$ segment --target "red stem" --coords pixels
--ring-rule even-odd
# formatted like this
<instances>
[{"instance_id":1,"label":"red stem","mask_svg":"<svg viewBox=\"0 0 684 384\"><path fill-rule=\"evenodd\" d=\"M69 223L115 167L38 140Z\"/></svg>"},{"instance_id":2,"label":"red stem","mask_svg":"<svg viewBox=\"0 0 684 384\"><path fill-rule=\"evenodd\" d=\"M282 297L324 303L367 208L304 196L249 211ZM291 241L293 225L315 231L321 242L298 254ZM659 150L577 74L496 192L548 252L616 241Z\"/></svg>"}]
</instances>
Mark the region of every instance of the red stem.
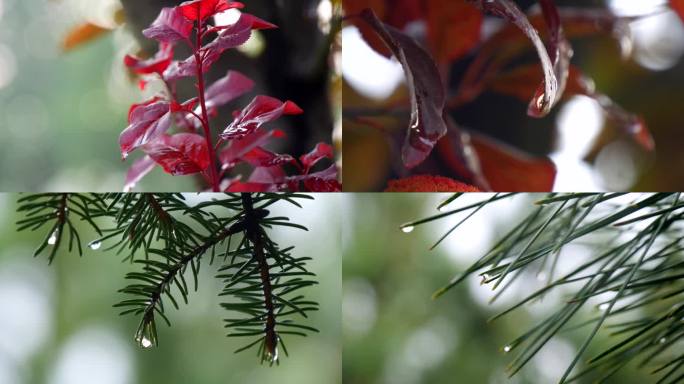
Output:
<instances>
[{"instance_id":1,"label":"red stem","mask_svg":"<svg viewBox=\"0 0 684 384\"><path fill-rule=\"evenodd\" d=\"M196 62L198 82L199 98L199 102L201 106L202 116L201 122L208 148L210 160L210 175L213 192L220 192L218 173L217 175L217 159L214 147L212 143L212 139L207 110L205 102L205 94L204 79L202 65L202 60L200 54L202 46L202 21L198 21L197 34L197 42L194 54Z\"/></svg>"}]
</instances>

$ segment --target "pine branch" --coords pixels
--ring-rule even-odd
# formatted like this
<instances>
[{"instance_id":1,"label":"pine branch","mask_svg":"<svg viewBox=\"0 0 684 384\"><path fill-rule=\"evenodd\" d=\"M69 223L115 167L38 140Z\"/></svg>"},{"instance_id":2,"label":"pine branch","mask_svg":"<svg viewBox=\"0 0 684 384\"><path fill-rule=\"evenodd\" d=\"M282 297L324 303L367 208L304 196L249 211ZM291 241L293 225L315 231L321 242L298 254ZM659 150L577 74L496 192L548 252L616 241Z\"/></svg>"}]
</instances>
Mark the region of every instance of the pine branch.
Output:
<instances>
[{"instance_id":1,"label":"pine branch","mask_svg":"<svg viewBox=\"0 0 684 384\"><path fill-rule=\"evenodd\" d=\"M516 374L558 333L593 326L561 378L560 383L570 382L588 374L601 372L600 382L605 381L629 363L635 361L640 367L655 363L654 374L660 374L659 383L675 383L684 380L684 353L676 347L684 337L684 256L684 233L681 223L684 218L684 204L679 194L667 193L635 195L632 202L625 204L625 194L552 194L536 202L537 206L485 254L433 295L434 299L441 296L471 276L478 275L497 292L494 301L520 277L530 273L548 275L547 284L492 318L497 319L541 298L552 290L571 284L580 286L562 307L504 347L504 352L520 351L509 367L510 375ZM590 259L561 276L557 276L557 264L564 246L581 240L587 242L595 252ZM457 227L483 207L515 195L495 195L480 202L402 225L402 230L413 229L417 226L462 212L473 210ZM610 347L591 358L579 372L572 376L574 369L597 336L606 333L616 339ZM612 298L597 305L602 313L585 321L589 300L607 294ZM440 206L442 211L459 197L455 195Z\"/></svg>"}]
</instances>

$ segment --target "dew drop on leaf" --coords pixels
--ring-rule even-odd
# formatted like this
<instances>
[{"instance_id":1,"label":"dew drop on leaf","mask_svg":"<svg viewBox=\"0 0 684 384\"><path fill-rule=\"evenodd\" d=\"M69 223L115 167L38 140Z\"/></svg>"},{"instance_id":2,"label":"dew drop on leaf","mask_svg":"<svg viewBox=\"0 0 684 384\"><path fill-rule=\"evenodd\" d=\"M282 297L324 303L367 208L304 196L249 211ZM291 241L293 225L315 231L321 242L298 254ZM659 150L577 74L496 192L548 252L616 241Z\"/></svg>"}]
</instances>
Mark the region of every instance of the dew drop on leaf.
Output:
<instances>
[{"instance_id":1,"label":"dew drop on leaf","mask_svg":"<svg viewBox=\"0 0 684 384\"><path fill-rule=\"evenodd\" d=\"M58 231L56 230L54 231L53 231L49 239L48 240L48 244L51 245L55 245L57 241L57 239Z\"/></svg>"},{"instance_id":2,"label":"dew drop on leaf","mask_svg":"<svg viewBox=\"0 0 684 384\"><path fill-rule=\"evenodd\" d=\"M409 233L411 232L416 228L412 225L405 225L407 226L402 226L401 229L404 233Z\"/></svg>"}]
</instances>

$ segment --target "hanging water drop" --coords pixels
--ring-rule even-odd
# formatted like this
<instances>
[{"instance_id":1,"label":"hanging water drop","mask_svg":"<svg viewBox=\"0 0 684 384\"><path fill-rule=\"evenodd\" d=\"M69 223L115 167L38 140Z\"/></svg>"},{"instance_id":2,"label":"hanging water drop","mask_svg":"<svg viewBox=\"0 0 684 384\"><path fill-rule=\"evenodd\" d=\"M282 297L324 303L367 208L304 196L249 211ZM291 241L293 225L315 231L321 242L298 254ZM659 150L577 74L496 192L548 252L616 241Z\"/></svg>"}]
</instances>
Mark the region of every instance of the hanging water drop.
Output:
<instances>
[{"instance_id":1,"label":"hanging water drop","mask_svg":"<svg viewBox=\"0 0 684 384\"><path fill-rule=\"evenodd\" d=\"M411 232L416 228L412 225L405 225L407 226L402 226L401 229L404 233L409 233Z\"/></svg>"},{"instance_id":2,"label":"hanging water drop","mask_svg":"<svg viewBox=\"0 0 684 384\"><path fill-rule=\"evenodd\" d=\"M53 231L49 239L48 240L48 244L51 245L55 245L57 241L58 230L54 230L56 231Z\"/></svg>"},{"instance_id":3,"label":"hanging water drop","mask_svg":"<svg viewBox=\"0 0 684 384\"><path fill-rule=\"evenodd\" d=\"M156 333L155 326L153 320L145 319L139 328L135 335L135 340L139 346L145 349L149 348L156 345Z\"/></svg>"},{"instance_id":4,"label":"hanging water drop","mask_svg":"<svg viewBox=\"0 0 684 384\"><path fill-rule=\"evenodd\" d=\"M503 349L504 353L507 353L511 351L512 347L509 345L505 345Z\"/></svg>"},{"instance_id":5,"label":"hanging water drop","mask_svg":"<svg viewBox=\"0 0 684 384\"><path fill-rule=\"evenodd\" d=\"M93 250L98 250L101 246L102 245L101 241L97 240L94 241L88 244L89 248L90 248Z\"/></svg>"}]
</instances>

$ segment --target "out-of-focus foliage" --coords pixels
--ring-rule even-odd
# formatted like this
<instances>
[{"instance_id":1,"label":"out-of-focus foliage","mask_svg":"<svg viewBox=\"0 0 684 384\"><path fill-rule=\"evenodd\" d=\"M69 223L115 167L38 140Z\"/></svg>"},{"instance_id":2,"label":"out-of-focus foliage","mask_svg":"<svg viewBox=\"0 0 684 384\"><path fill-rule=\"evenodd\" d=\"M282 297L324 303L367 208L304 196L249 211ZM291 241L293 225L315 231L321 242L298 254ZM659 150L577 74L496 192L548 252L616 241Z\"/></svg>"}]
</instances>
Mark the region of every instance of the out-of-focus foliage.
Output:
<instances>
[{"instance_id":1,"label":"out-of-focus foliage","mask_svg":"<svg viewBox=\"0 0 684 384\"><path fill-rule=\"evenodd\" d=\"M436 301L430 299L433 292L483 254L506 232L533 207L531 203L543 195L529 194L518 196L510 202L490 209L484 208L449 237L435 250L430 251L429 246L466 215L457 215L448 220L416 227L410 234L401 232L400 225L414 218L435 215L437 205L451 195L449 194L365 194L345 197L346 233L343 257L343 318L344 352L343 378L345 383L482 383L545 384L557 382L584 339L585 333L564 333L557 336L514 378L508 380L505 370L512 357L503 352L504 346L541 318L564 304L563 295L551 295L501 319L487 324L487 319L529 294L532 288L545 283L533 275L524 277L493 305L488 303L493 294L490 288L482 285L479 278L474 277ZM628 384L656 383L648 373L628 367L607 382ZM597 338L591 352L599 352L612 345L610 338L604 335ZM458 205L482 200L483 194L465 194ZM580 313L586 319L597 315L599 310ZM585 377L577 383L592 383L594 378Z\"/></svg>"}]
</instances>

